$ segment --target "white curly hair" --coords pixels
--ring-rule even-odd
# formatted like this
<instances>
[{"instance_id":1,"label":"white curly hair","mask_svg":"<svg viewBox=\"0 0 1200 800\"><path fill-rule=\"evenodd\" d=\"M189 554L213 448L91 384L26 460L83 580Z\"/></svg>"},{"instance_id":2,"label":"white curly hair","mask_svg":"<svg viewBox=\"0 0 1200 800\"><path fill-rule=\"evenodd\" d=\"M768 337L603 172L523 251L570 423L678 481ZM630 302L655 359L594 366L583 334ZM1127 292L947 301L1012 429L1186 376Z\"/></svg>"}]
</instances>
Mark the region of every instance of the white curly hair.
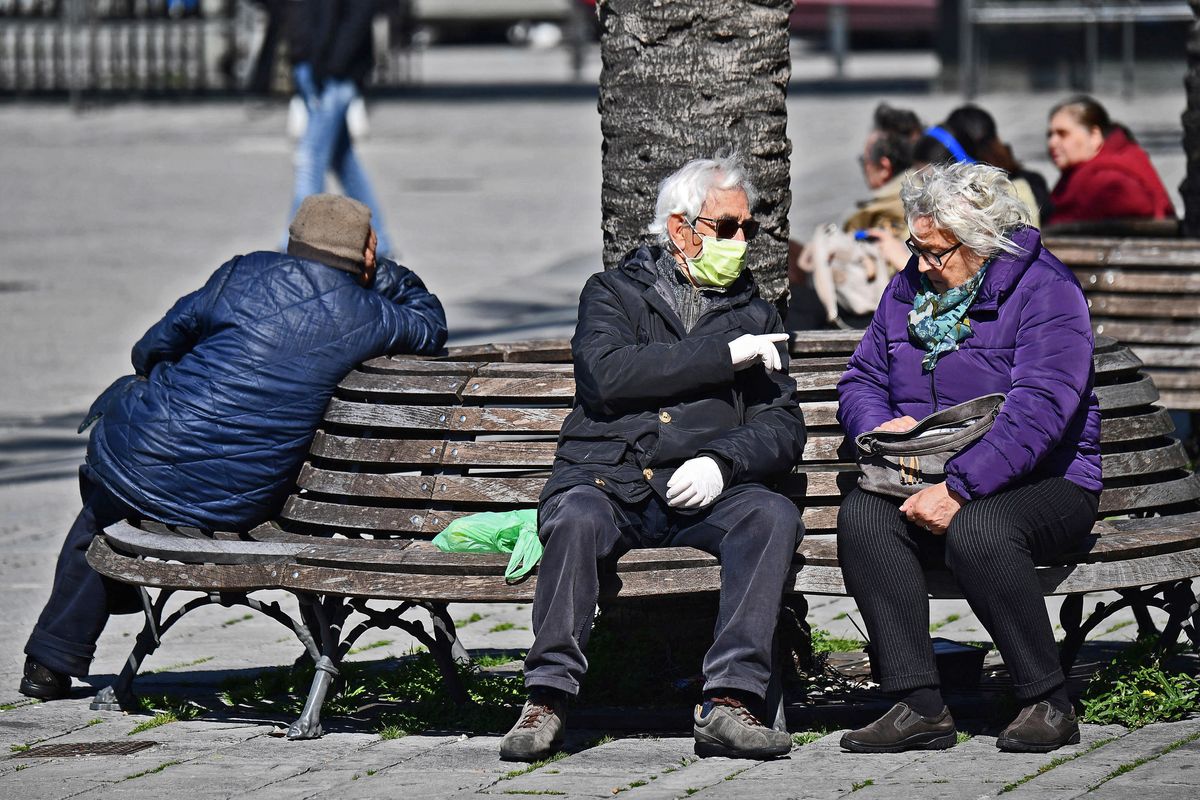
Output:
<instances>
[{"instance_id":1,"label":"white curly hair","mask_svg":"<svg viewBox=\"0 0 1200 800\"><path fill-rule=\"evenodd\" d=\"M986 164L965 162L929 165L911 174L902 185L901 196L909 229L917 219L927 218L936 229L948 233L978 255L988 258L1000 252L1016 255L1024 250L1011 239L1011 234L1018 229L1031 224L1030 214L1004 170Z\"/></svg>"},{"instance_id":2,"label":"white curly hair","mask_svg":"<svg viewBox=\"0 0 1200 800\"><path fill-rule=\"evenodd\" d=\"M662 242L669 242L668 221L673 214L680 214L690 222L700 215L704 203L712 189L725 189L740 188L746 193L749 205L753 207L759 194L750 180L740 156L736 153L718 153L712 158L694 159L661 181L656 203L655 216L647 230Z\"/></svg>"}]
</instances>

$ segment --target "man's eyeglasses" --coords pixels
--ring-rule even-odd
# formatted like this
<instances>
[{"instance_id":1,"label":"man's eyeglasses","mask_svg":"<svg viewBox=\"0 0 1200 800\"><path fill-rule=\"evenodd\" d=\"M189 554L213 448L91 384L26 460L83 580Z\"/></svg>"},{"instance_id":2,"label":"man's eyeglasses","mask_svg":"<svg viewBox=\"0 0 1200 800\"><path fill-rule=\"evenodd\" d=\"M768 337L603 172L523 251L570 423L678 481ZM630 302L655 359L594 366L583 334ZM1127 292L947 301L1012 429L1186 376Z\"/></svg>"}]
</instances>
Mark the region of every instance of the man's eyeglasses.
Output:
<instances>
[{"instance_id":1,"label":"man's eyeglasses","mask_svg":"<svg viewBox=\"0 0 1200 800\"><path fill-rule=\"evenodd\" d=\"M719 239L733 239L739 229L743 231L745 240L752 240L759 232L760 224L752 219L740 221L732 217L711 218L699 216L693 222L704 222L712 228Z\"/></svg>"},{"instance_id":2,"label":"man's eyeglasses","mask_svg":"<svg viewBox=\"0 0 1200 800\"><path fill-rule=\"evenodd\" d=\"M905 242L908 249L913 255L921 259L934 268L940 268L942 265L942 260L949 255L962 246L962 241L941 252L937 252L920 248L910 236Z\"/></svg>"}]
</instances>

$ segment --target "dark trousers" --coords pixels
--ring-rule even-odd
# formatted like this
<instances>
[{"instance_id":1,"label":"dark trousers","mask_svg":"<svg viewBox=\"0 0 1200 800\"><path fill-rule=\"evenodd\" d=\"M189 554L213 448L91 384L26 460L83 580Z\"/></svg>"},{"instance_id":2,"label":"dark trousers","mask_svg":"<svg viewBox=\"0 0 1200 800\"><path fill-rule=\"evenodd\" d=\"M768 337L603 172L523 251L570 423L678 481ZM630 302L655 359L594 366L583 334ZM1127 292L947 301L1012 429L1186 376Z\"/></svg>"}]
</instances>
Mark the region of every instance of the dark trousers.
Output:
<instances>
[{"instance_id":1,"label":"dark trousers","mask_svg":"<svg viewBox=\"0 0 1200 800\"><path fill-rule=\"evenodd\" d=\"M525 660L526 686L548 686L576 696L587 665L583 652L593 623L599 591L599 561L613 560L634 547L692 546L717 556L722 564L719 608L713 643L704 660L705 691L720 688L742 690L763 698L771 671L771 649L784 585L802 530L799 511L788 499L760 485L744 485L699 513L679 513L655 495L629 506L597 488L587 485L575 487L548 499L540 509L539 526L545 549L539 566L533 612L534 643Z\"/></svg>"},{"instance_id":2,"label":"dark trousers","mask_svg":"<svg viewBox=\"0 0 1200 800\"><path fill-rule=\"evenodd\" d=\"M922 566L948 566L971 608L989 632L1012 676L1017 699L1030 700L1063 684L1054 636L1035 571L1035 563L1052 563L1078 545L1094 525L1098 497L1063 478L1050 478L966 503L955 516L945 536L936 536L908 522L898 509L901 501L856 489L844 498L838 517L838 557L847 587L863 615L883 690L893 692L940 685L929 633L929 604Z\"/></svg>"},{"instance_id":3,"label":"dark trousers","mask_svg":"<svg viewBox=\"0 0 1200 800\"><path fill-rule=\"evenodd\" d=\"M93 538L106 527L122 519L140 516L136 511L111 494L85 464L80 471L80 486L83 508L68 533L57 562L51 594L23 651L38 662L54 671L78 677L86 676L95 651L96 643L111 613L140 610L137 592L133 587L102 577L87 564L86 553Z\"/></svg>"}]
</instances>

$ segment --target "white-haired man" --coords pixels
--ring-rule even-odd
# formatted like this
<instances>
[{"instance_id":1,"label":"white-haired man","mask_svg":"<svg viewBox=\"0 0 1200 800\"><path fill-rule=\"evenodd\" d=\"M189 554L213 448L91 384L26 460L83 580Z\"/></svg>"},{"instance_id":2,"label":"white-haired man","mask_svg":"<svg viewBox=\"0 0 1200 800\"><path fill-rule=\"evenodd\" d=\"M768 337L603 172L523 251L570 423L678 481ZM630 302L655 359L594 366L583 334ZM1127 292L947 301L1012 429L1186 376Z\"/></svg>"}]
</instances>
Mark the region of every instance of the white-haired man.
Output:
<instances>
[{"instance_id":1,"label":"white-haired man","mask_svg":"<svg viewBox=\"0 0 1200 800\"><path fill-rule=\"evenodd\" d=\"M704 660L704 702L694 713L697 754L768 758L789 752L790 736L762 725L749 709L763 699L771 671L771 647L784 584L802 529L798 508L765 485L793 467L804 449L805 429L787 370L786 335L774 306L759 297L752 277L743 271L747 242L758 230L750 211L755 192L736 157L693 160L661 183L654 220L649 229L660 241L631 251L619 269L591 276L581 294L578 325L572 344L577 390L575 407L563 424L553 471L540 499L539 532L545 545L533 608L534 643L524 665L529 695L519 720L501 743L502 759L537 761L561 746L567 700L577 694L587 664L583 651L594 616L599 587L599 563L638 547L693 546L718 556L722 563L721 594L713 644Z\"/></svg>"}]
</instances>

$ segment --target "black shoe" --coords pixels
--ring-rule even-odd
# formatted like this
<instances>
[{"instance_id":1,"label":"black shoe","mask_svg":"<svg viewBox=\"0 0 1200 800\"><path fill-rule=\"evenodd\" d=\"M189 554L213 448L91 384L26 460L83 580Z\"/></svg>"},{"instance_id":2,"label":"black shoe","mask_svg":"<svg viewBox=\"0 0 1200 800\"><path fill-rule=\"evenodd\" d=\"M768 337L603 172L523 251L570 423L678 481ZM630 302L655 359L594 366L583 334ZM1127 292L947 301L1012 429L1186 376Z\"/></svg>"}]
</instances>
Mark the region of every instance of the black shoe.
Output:
<instances>
[{"instance_id":1,"label":"black shoe","mask_svg":"<svg viewBox=\"0 0 1200 800\"><path fill-rule=\"evenodd\" d=\"M24 668L24 674L19 686L20 693L26 696L43 700L54 700L66 698L70 693L72 682L71 677L65 674L56 672L27 657Z\"/></svg>"},{"instance_id":2,"label":"black shoe","mask_svg":"<svg viewBox=\"0 0 1200 800\"><path fill-rule=\"evenodd\" d=\"M866 727L846 733L839 742L842 748L853 752L864 753L893 753L911 750L937 750L950 748L957 743L957 732L948 708L944 707L937 717L924 717L912 709L903 701L894 705L885 715Z\"/></svg>"},{"instance_id":3,"label":"black shoe","mask_svg":"<svg viewBox=\"0 0 1200 800\"><path fill-rule=\"evenodd\" d=\"M1038 753L1049 752L1068 744L1077 744L1081 739L1076 715L1073 710L1065 714L1045 700L1025 707L997 739L997 748L1007 752L1031 752Z\"/></svg>"}]
</instances>

